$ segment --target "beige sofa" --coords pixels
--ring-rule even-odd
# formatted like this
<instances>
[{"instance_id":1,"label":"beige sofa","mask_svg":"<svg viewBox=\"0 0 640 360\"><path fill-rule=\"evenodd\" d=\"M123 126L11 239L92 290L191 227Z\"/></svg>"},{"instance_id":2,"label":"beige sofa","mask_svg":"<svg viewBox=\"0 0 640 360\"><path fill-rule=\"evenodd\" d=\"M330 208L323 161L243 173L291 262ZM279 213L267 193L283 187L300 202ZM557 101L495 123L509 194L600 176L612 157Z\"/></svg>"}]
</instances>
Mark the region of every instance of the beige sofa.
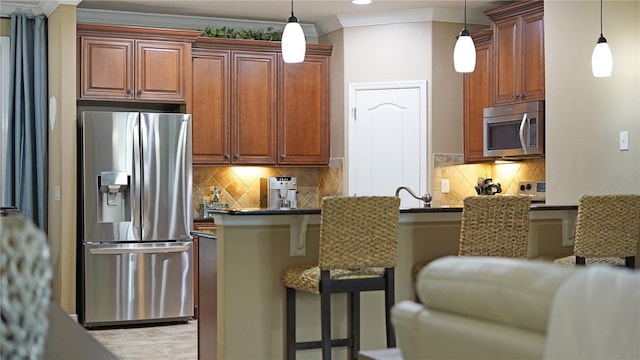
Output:
<instances>
[{"instance_id":1,"label":"beige sofa","mask_svg":"<svg viewBox=\"0 0 640 360\"><path fill-rule=\"evenodd\" d=\"M410 301L399 302L393 307L392 318L403 359L640 359L640 272L603 265L574 268L561 267L552 263L528 260L487 257L445 257L432 262L419 273L416 288L422 304Z\"/></svg>"}]
</instances>

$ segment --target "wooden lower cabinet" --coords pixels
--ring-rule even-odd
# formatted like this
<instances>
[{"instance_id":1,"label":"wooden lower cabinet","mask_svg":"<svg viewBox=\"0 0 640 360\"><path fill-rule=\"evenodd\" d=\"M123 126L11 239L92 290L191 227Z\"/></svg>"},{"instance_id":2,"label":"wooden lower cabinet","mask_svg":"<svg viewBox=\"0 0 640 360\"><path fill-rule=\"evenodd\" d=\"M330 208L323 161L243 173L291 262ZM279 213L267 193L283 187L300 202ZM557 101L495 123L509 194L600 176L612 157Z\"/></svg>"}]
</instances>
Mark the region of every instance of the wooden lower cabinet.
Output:
<instances>
[{"instance_id":1,"label":"wooden lower cabinet","mask_svg":"<svg viewBox=\"0 0 640 360\"><path fill-rule=\"evenodd\" d=\"M200 264L199 257L200 239L198 236L194 236L193 241L193 261L194 287L193 285L194 293L194 319L199 319L199 280L198 282ZM195 221L193 227L194 231L199 231L214 232L216 228L215 223L211 221Z\"/></svg>"},{"instance_id":2,"label":"wooden lower cabinet","mask_svg":"<svg viewBox=\"0 0 640 360\"><path fill-rule=\"evenodd\" d=\"M198 255L199 268L197 280L200 284L200 290L197 297L200 308L198 322L198 359L217 359L217 267L217 239L203 237L200 240Z\"/></svg>"}]
</instances>

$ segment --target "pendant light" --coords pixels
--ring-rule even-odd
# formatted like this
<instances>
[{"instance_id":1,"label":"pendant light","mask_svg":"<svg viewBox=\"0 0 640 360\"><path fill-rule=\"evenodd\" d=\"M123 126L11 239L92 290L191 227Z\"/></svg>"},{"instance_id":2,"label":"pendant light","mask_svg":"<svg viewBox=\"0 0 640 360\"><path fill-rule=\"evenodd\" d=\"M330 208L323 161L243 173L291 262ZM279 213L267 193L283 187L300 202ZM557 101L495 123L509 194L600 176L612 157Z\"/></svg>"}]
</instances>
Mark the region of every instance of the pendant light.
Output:
<instances>
[{"instance_id":1,"label":"pendant light","mask_svg":"<svg viewBox=\"0 0 640 360\"><path fill-rule=\"evenodd\" d=\"M606 39L603 35L602 26L603 21L602 18L603 9L602 11L602 0L601 0L600 13L600 23L601 31L600 36L594 49L591 62L592 66L592 72L594 77L610 77L612 73L612 54Z\"/></svg>"},{"instance_id":2,"label":"pendant light","mask_svg":"<svg viewBox=\"0 0 640 360\"><path fill-rule=\"evenodd\" d=\"M298 63L304 61L306 50L305 36L301 26L298 22L298 19L294 16L293 7L293 0L291 0L291 15L288 19L288 21L284 29L281 42L283 59L285 63Z\"/></svg>"},{"instance_id":3,"label":"pendant light","mask_svg":"<svg viewBox=\"0 0 640 360\"><path fill-rule=\"evenodd\" d=\"M456 72L466 73L473 72L475 68L476 58L476 53L475 46L469 32L466 27L466 0L464 2L464 26L458 37L457 41L454 48L454 65Z\"/></svg>"}]
</instances>

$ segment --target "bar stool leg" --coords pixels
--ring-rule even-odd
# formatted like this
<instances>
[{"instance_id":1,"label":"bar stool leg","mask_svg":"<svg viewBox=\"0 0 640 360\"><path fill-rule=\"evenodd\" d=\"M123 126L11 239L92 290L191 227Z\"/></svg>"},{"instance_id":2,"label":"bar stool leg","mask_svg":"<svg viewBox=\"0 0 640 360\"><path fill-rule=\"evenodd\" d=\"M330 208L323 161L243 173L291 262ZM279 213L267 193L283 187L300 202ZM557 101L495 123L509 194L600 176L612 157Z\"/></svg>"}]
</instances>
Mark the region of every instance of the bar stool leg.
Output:
<instances>
[{"instance_id":1,"label":"bar stool leg","mask_svg":"<svg viewBox=\"0 0 640 360\"><path fill-rule=\"evenodd\" d=\"M396 347L396 341L394 332L391 321L391 309L394 304L395 300L394 281L394 269L388 268L385 272L386 281L387 283L385 291L385 317L386 333L387 347L392 348Z\"/></svg>"},{"instance_id":2,"label":"bar stool leg","mask_svg":"<svg viewBox=\"0 0 640 360\"><path fill-rule=\"evenodd\" d=\"M331 341L332 343L331 334L331 295L329 291L321 292L321 335L322 357L323 360L331 360Z\"/></svg>"},{"instance_id":3,"label":"bar stool leg","mask_svg":"<svg viewBox=\"0 0 640 360\"><path fill-rule=\"evenodd\" d=\"M296 313L295 309L296 305L296 298L295 289L287 287L286 290L286 358L288 360L295 360L296 356L296 336L295 331L296 317Z\"/></svg>"},{"instance_id":4,"label":"bar stool leg","mask_svg":"<svg viewBox=\"0 0 640 360\"><path fill-rule=\"evenodd\" d=\"M350 303L350 310L351 316L350 333L351 331L350 337L352 341L351 352L351 359L357 360L360 348L360 293L356 291L349 293Z\"/></svg>"}]
</instances>

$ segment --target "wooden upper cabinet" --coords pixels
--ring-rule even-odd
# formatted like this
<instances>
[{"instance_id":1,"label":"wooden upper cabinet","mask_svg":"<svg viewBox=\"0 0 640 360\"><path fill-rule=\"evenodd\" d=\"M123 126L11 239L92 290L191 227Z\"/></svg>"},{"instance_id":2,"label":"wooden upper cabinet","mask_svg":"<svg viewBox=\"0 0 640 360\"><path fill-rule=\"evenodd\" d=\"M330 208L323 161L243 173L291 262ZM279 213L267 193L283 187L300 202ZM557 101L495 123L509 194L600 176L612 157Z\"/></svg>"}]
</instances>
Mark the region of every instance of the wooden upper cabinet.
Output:
<instances>
[{"instance_id":1,"label":"wooden upper cabinet","mask_svg":"<svg viewBox=\"0 0 640 360\"><path fill-rule=\"evenodd\" d=\"M186 101L186 89L187 85L186 76L190 58L190 44L178 42L156 41L136 41L136 51L135 68L136 72L135 91L135 98L138 100L161 100L184 102Z\"/></svg>"},{"instance_id":2,"label":"wooden upper cabinet","mask_svg":"<svg viewBox=\"0 0 640 360\"><path fill-rule=\"evenodd\" d=\"M194 164L230 164L230 156L230 51L224 50L212 50L205 53L194 55L192 61L193 80L192 101L192 153Z\"/></svg>"},{"instance_id":3,"label":"wooden upper cabinet","mask_svg":"<svg viewBox=\"0 0 640 360\"><path fill-rule=\"evenodd\" d=\"M511 104L525 101L542 100L545 94L544 69L544 31L543 1L520 1L485 12L493 24L494 69L495 75L493 81L494 103L498 105Z\"/></svg>"},{"instance_id":4,"label":"wooden upper cabinet","mask_svg":"<svg viewBox=\"0 0 640 360\"><path fill-rule=\"evenodd\" d=\"M307 55L303 63L285 64L280 55L280 69L278 129L278 163L284 165L308 164L327 165L329 160L329 118L329 57L317 55Z\"/></svg>"},{"instance_id":5,"label":"wooden upper cabinet","mask_svg":"<svg viewBox=\"0 0 640 360\"><path fill-rule=\"evenodd\" d=\"M483 112L484 108L492 106L493 100L492 83L493 65L493 57L492 34L492 30L481 30L471 34L476 47L476 64L474 72L463 74L464 103L464 155L465 163L484 162L494 160L491 158L483 157Z\"/></svg>"},{"instance_id":6,"label":"wooden upper cabinet","mask_svg":"<svg viewBox=\"0 0 640 360\"><path fill-rule=\"evenodd\" d=\"M83 24L77 24L77 31L79 47L78 99L85 100L133 101L150 102L186 103L191 79L191 44L199 33L194 31L157 29Z\"/></svg>"},{"instance_id":7,"label":"wooden upper cabinet","mask_svg":"<svg viewBox=\"0 0 640 360\"><path fill-rule=\"evenodd\" d=\"M193 163L199 165L257 165L312 166L328 164L330 143L329 128L329 63L332 47L325 45L308 45L305 62L297 64L284 64L280 52L280 43L249 40L202 38L193 45L192 56L193 77L192 82L192 105L190 111L193 117Z\"/></svg>"},{"instance_id":8,"label":"wooden upper cabinet","mask_svg":"<svg viewBox=\"0 0 640 360\"><path fill-rule=\"evenodd\" d=\"M128 40L81 37L80 86L79 98L122 99L133 99L133 74L134 40Z\"/></svg>"},{"instance_id":9,"label":"wooden upper cabinet","mask_svg":"<svg viewBox=\"0 0 640 360\"><path fill-rule=\"evenodd\" d=\"M231 162L237 164L276 164L276 134L277 98L277 57L275 53L254 53L241 51L232 53L232 64L231 135Z\"/></svg>"}]
</instances>

